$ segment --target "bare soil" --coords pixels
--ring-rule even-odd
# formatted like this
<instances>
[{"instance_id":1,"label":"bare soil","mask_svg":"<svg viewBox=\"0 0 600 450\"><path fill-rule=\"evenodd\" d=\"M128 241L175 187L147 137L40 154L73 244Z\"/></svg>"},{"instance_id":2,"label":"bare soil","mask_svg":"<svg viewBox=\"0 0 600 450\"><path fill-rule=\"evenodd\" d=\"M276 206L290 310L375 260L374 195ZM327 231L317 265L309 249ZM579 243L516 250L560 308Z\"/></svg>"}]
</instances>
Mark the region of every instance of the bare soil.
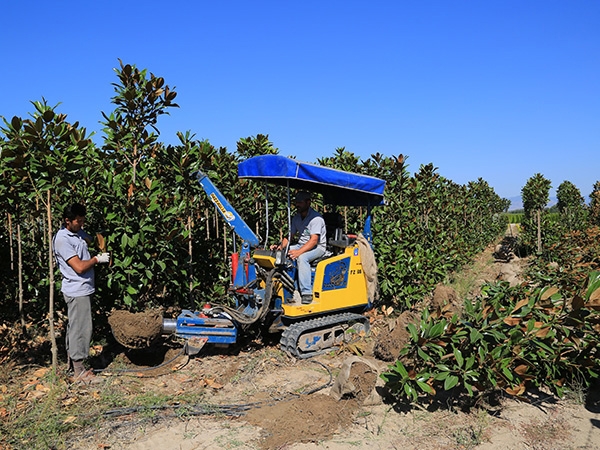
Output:
<instances>
[{"instance_id":1,"label":"bare soil","mask_svg":"<svg viewBox=\"0 0 600 450\"><path fill-rule=\"evenodd\" d=\"M596 391L562 400L538 392L520 401L507 395L498 405L466 413L450 408L426 410L414 405L399 405L389 400L379 375L396 359L408 336L405 328L423 308L437 309L460 308L460 296L476 295L484 281L506 280L517 284L524 262L515 257L503 261L494 259L494 249L490 247L462 276L470 280L466 292L457 293L457 287L440 285L433 296L411 310L398 315L389 310L374 310L369 313L373 333L357 345L307 360L295 360L280 351L277 345L258 341L246 342L234 348L205 348L198 356L191 358L183 354L176 342L158 340L129 316L112 315L113 330L128 327L122 339L133 348L154 342L149 350L125 349L104 359L101 351L94 360L107 368L98 375L100 382L92 385L72 385L72 396L105 397L114 390L175 398L183 393L196 396L196 403L184 407L175 401L157 410L118 408L94 425L73 433L67 445L71 449L176 450L214 449L306 450L323 448L333 450L349 449L537 449L600 449L600 398ZM148 324L156 323L156 316L150 314Z\"/></svg>"}]
</instances>

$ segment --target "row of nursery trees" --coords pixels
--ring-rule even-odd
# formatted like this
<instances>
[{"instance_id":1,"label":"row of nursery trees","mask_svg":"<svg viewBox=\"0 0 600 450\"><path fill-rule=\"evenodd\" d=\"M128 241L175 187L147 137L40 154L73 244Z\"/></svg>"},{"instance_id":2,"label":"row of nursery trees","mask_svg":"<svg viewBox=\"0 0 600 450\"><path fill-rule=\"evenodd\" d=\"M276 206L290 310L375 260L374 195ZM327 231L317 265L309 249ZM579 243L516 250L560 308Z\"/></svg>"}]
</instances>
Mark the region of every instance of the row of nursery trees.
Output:
<instances>
[{"instance_id":1,"label":"row of nursery trees","mask_svg":"<svg viewBox=\"0 0 600 450\"><path fill-rule=\"evenodd\" d=\"M410 341L402 350L397 361L382 376L393 394L400 400L453 403L461 407L493 403L499 391L522 397L533 389L546 388L560 396L571 390L574 396L586 395L590 387L598 382L600 374L600 243L600 183L596 181L587 206L579 190L569 181L562 182L557 190L559 218L551 221L547 207L552 182L540 174L534 174L522 189L524 212L517 244L531 257L525 272L525 282L512 287L505 281L484 286L481 295L473 300L465 299L460 312L442 308L434 311L423 310L420 319L407 327L410 334Z\"/></svg>"},{"instance_id":2,"label":"row of nursery trees","mask_svg":"<svg viewBox=\"0 0 600 450\"><path fill-rule=\"evenodd\" d=\"M84 128L43 100L32 102L34 110L27 118L15 117L3 120L0 156L0 209L3 218L0 228L0 313L4 322L21 320L22 324L44 324L49 310L51 320L60 282L50 250L52 237L60 225L63 207L75 201L87 205L87 232L101 235L91 250L112 252L112 263L96 269L97 300L96 335L106 331L106 314L114 307L135 311L157 306L173 309L198 307L205 302L223 302L230 276L227 256L238 242L191 174L199 170L205 171L250 226L263 238L266 230L284 230L287 217L283 192L270 193L268 229L264 207L264 187L247 180L237 180L237 162L256 155L279 152L264 134L240 140L234 152L195 139L191 132L179 132L179 145L166 145L159 141L158 118L176 106L176 92L160 77L121 62L114 85L113 112L103 114L103 144L99 147ZM318 164L386 179L386 205L375 210L373 226L374 249L379 268L380 302L397 310L409 308L455 271L504 233L509 201L498 196L483 178L461 186L439 175L432 164L422 166L413 176L407 171L406 157L374 154L365 161L339 147L332 156L319 159ZM541 253L561 243L561 236L570 230L582 233L600 220L598 206L600 185L596 184L590 208L586 206L576 188L566 181L559 189L559 209L565 218L550 228L544 218L550 184L538 173L523 188L525 214L522 247ZM427 392L426 385L433 388L434 375L415 380L416 364L398 388L409 395ZM359 232L364 210L343 209L348 231ZM423 318L423 327L431 326L431 317ZM424 331L414 330L416 342ZM280 235L272 232L272 240L279 241ZM317 209L324 211L326 207L317 201ZM483 354L478 364L486 364ZM445 387L455 388L454 381ZM56 308L64 308L62 300Z\"/></svg>"}]
</instances>

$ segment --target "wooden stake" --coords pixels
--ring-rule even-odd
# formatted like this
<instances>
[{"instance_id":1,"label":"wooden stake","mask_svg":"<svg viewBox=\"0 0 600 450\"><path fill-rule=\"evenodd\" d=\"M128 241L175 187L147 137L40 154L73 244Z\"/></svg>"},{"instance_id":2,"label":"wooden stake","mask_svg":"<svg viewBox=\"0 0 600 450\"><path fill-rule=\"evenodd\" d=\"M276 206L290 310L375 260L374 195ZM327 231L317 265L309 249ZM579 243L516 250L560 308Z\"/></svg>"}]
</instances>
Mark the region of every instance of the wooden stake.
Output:
<instances>
[{"instance_id":1,"label":"wooden stake","mask_svg":"<svg viewBox=\"0 0 600 450\"><path fill-rule=\"evenodd\" d=\"M188 270L189 284L189 293L191 294L192 290L193 280L193 270L192 272L193 264L193 255L192 251L193 247L192 242L192 218L190 214L187 221L188 241L188 246L189 266Z\"/></svg>"},{"instance_id":2,"label":"wooden stake","mask_svg":"<svg viewBox=\"0 0 600 450\"><path fill-rule=\"evenodd\" d=\"M206 226L206 237L208 241L210 239L209 222L209 213L208 209L205 209L205 214L206 222L205 220Z\"/></svg>"},{"instance_id":3,"label":"wooden stake","mask_svg":"<svg viewBox=\"0 0 600 450\"><path fill-rule=\"evenodd\" d=\"M49 251L48 256L49 278L49 309L48 316L50 337L51 341L52 367L53 372L56 373L58 361L57 354L57 346L54 325L54 261L52 237L52 226L51 203L51 193L49 189L47 192L47 229L48 247Z\"/></svg>"},{"instance_id":4,"label":"wooden stake","mask_svg":"<svg viewBox=\"0 0 600 450\"><path fill-rule=\"evenodd\" d=\"M11 272L14 271L14 260L13 243L13 239L12 220L12 216L9 212L8 215L8 220L9 236L10 258L10 264Z\"/></svg>"},{"instance_id":5,"label":"wooden stake","mask_svg":"<svg viewBox=\"0 0 600 450\"><path fill-rule=\"evenodd\" d=\"M23 288L22 253L20 225L21 223L17 222L17 239L18 261L18 285L19 307L19 311L23 335L26 331L25 323L23 307Z\"/></svg>"}]
</instances>

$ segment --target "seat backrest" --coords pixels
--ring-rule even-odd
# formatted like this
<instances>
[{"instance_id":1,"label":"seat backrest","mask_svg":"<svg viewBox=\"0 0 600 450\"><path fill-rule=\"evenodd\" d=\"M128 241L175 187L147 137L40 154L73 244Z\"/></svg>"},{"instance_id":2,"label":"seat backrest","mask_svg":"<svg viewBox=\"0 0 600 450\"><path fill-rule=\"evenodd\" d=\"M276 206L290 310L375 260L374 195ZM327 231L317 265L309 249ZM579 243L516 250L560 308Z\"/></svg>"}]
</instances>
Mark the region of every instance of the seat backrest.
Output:
<instances>
[{"instance_id":1,"label":"seat backrest","mask_svg":"<svg viewBox=\"0 0 600 450\"><path fill-rule=\"evenodd\" d=\"M343 218L341 214L337 212L329 212L322 214L325 222L327 235L327 240L338 240L342 238L343 232L344 223Z\"/></svg>"}]
</instances>

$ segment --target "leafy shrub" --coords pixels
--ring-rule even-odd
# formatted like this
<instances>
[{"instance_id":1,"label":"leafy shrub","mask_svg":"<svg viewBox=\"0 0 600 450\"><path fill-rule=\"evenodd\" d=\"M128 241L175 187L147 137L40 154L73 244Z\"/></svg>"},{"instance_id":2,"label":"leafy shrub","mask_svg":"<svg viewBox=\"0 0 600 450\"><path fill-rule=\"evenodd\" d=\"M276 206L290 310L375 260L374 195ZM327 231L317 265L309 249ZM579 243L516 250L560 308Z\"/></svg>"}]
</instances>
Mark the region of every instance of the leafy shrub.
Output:
<instances>
[{"instance_id":1,"label":"leafy shrub","mask_svg":"<svg viewBox=\"0 0 600 450\"><path fill-rule=\"evenodd\" d=\"M434 401L437 393L449 391L455 400L466 395L472 403L485 394L501 389L512 395L522 395L531 387L548 387L561 397L566 385L573 380L589 385L600 373L599 335L600 327L600 272L592 271L584 284L571 291L562 290L552 285L530 289L520 286L510 288L506 282L485 286L481 296L475 302L465 301L463 316L433 315L424 310L420 323L408 326L411 338L410 343L401 351L399 359L382 377L396 398L416 401L426 395Z\"/></svg>"}]
</instances>

